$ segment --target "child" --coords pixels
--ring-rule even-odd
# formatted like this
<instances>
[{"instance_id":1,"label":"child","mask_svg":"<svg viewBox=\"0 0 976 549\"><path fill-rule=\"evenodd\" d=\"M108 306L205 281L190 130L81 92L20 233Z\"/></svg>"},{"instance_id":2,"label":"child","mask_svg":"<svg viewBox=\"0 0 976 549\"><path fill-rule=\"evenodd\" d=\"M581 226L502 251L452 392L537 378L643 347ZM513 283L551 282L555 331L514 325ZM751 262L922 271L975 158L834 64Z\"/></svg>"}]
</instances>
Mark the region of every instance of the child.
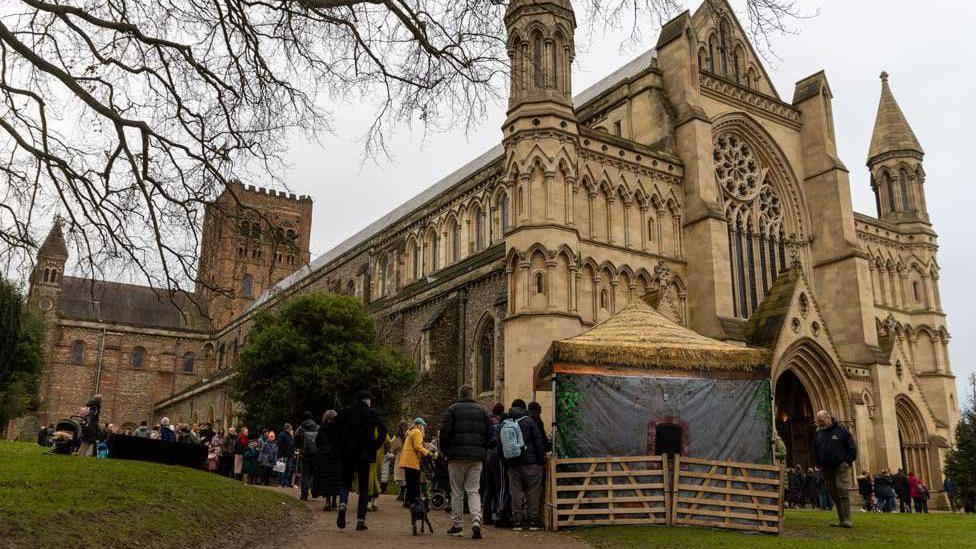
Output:
<instances>
[{"instance_id":1,"label":"child","mask_svg":"<svg viewBox=\"0 0 976 549\"><path fill-rule=\"evenodd\" d=\"M259 453L257 441L249 441L246 449L243 454L243 459L242 472L246 484L254 484L257 478L257 468Z\"/></svg>"}]
</instances>

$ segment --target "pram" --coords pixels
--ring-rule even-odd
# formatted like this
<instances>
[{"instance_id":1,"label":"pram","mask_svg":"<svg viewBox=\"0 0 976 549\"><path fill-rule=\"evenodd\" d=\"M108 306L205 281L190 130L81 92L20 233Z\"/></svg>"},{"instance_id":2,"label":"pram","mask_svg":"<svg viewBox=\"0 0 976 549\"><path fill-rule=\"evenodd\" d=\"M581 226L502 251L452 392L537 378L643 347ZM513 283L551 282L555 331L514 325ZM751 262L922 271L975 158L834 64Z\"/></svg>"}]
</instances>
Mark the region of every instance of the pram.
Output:
<instances>
[{"instance_id":1,"label":"pram","mask_svg":"<svg viewBox=\"0 0 976 549\"><path fill-rule=\"evenodd\" d=\"M79 416L71 416L70 418L60 420L55 426L54 433L51 438L53 442L52 452L56 454L69 455L75 452L81 444L81 437L85 419Z\"/></svg>"},{"instance_id":2,"label":"pram","mask_svg":"<svg viewBox=\"0 0 976 549\"><path fill-rule=\"evenodd\" d=\"M450 510L451 500L450 479L448 470L447 459L441 454L437 452L436 456L429 457L422 460L422 472L426 481L426 488L425 493L430 503L430 508L436 510Z\"/></svg>"}]
</instances>

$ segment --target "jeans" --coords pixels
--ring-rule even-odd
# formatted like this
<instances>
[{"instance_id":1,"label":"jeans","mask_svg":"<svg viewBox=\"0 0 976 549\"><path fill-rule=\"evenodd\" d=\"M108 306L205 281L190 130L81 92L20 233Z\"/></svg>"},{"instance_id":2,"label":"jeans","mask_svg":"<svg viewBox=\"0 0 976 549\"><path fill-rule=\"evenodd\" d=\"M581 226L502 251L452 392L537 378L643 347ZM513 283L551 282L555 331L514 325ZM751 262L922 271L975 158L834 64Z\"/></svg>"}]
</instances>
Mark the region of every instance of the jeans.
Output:
<instances>
[{"instance_id":1,"label":"jeans","mask_svg":"<svg viewBox=\"0 0 976 549\"><path fill-rule=\"evenodd\" d=\"M888 513L894 511L896 505L894 496L877 496L879 509L881 512Z\"/></svg>"},{"instance_id":2,"label":"jeans","mask_svg":"<svg viewBox=\"0 0 976 549\"><path fill-rule=\"evenodd\" d=\"M278 478L279 486L284 487L291 487L291 480L293 472L293 457L285 458L284 457L286 466L284 471L280 473Z\"/></svg>"},{"instance_id":3,"label":"jeans","mask_svg":"<svg viewBox=\"0 0 976 549\"><path fill-rule=\"evenodd\" d=\"M480 483L483 464L478 461L458 460L448 462L448 467L451 489L451 497L453 526L463 527L464 496L466 495L469 509L472 516L472 525L480 525L482 519L481 508Z\"/></svg>"},{"instance_id":4,"label":"jeans","mask_svg":"<svg viewBox=\"0 0 976 549\"><path fill-rule=\"evenodd\" d=\"M531 465L517 465L509 468L509 481L512 500L512 517L514 525L519 525L526 522L530 525L538 525L540 516L539 501L539 492L542 486L543 466L536 464ZM523 504L526 509L523 513Z\"/></svg>"},{"instance_id":5,"label":"jeans","mask_svg":"<svg viewBox=\"0 0 976 549\"><path fill-rule=\"evenodd\" d=\"M300 495L302 499L307 499L310 490L313 484L315 475L316 463L314 457L302 457L300 462L301 466L301 472Z\"/></svg>"},{"instance_id":6,"label":"jeans","mask_svg":"<svg viewBox=\"0 0 976 549\"><path fill-rule=\"evenodd\" d=\"M339 496L340 502L340 507L347 506L354 473L357 478L357 490L358 494L357 509L357 521L361 522L365 521L369 502L369 481L371 462L354 462L352 463L345 463L343 471L343 487L340 492Z\"/></svg>"}]
</instances>

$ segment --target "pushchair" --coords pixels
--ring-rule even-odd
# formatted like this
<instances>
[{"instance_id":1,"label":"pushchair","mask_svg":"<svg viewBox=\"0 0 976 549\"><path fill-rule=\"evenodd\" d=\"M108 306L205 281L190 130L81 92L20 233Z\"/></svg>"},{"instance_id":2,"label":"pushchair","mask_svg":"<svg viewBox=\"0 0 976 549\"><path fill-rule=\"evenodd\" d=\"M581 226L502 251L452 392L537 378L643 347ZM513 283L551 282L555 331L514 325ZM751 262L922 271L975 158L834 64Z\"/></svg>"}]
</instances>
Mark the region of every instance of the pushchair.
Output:
<instances>
[{"instance_id":1,"label":"pushchair","mask_svg":"<svg viewBox=\"0 0 976 549\"><path fill-rule=\"evenodd\" d=\"M437 452L436 456L432 456L422 460L422 470L426 483L425 494L429 502L430 508L436 510L450 510L451 498L450 480L447 463L447 459L441 454Z\"/></svg>"},{"instance_id":2,"label":"pushchair","mask_svg":"<svg viewBox=\"0 0 976 549\"><path fill-rule=\"evenodd\" d=\"M79 416L72 416L69 418L60 420L55 426L55 430L51 438L53 444L51 452L55 454L68 455L73 453L77 450L81 443L82 430L84 426L85 419Z\"/></svg>"}]
</instances>

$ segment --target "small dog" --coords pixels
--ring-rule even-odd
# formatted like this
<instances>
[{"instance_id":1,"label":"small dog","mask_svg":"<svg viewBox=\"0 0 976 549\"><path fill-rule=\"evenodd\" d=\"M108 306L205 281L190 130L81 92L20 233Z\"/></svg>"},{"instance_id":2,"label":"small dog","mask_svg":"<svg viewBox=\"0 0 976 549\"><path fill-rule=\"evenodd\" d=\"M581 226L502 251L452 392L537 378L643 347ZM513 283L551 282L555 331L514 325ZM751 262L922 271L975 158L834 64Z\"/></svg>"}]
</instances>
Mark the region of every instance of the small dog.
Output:
<instances>
[{"instance_id":1,"label":"small dog","mask_svg":"<svg viewBox=\"0 0 976 549\"><path fill-rule=\"evenodd\" d=\"M416 536L418 532L417 527L417 523L420 522L420 532L423 533L425 522L429 532L433 534L433 528L428 516L429 506L426 498L422 498L411 503L410 508L410 513L412 525L413 535Z\"/></svg>"}]
</instances>

